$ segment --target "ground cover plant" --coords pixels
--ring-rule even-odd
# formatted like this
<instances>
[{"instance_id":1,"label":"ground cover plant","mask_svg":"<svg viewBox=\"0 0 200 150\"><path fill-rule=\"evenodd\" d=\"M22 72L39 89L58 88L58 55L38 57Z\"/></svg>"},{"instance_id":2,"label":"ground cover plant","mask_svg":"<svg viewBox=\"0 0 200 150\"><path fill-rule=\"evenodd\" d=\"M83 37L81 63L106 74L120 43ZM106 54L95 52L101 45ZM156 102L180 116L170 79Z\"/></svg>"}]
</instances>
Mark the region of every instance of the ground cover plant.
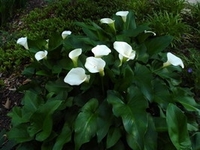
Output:
<instances>
[{"instance_id":1,"label":"ground cover plant","mask_svg":"<svg viewBox=\"0 0 200 150\"><path fill-rule=\"evenodd\" d=\"M119 11L111 18L101 18L99 24L92 22L88 24L77 22L77 25L81 26L85 35L75 35L68 30L44 40L32 40L25 37L19 38L17 42L29 51L30 55L34 61L24 70L23 74L30 78L32 82L21 88L26 91L22 101L22 107L15 106L8 115L12 118L12 127L8 134L8 139L17 143L17 149L29 148L36 149L107 149L133 149L137 150L144 149L152 150L159 149L195 149L200 149L196 142L199 140L198 119L200 110L198 105L193 98L193 95L188 88L181 87L180 73L185 64L181 59L170 52L165 51L166 47L169 46L173 38L170 36L158 36L145 24L137 25L132 11Z\"/></svg>"},{"instance_id":2,"label":"ground cover plant","mask_svg":"<svg viewBox=\"0 0 200 150\"><path fill-rule=\"evenodd\" d=\"M110 15L96 16L94 23L90 23L90 19L84 19L80 16L80 21L86 22L86 24L74 24L73 17L69 20L59 19L59 15L52 19L43 21L47 16L43 13L40 21L20 27L25 28L18 36L28 36L28 52L34 62L24 70L23 74L32 81L20 89L25 91L25 95L22 101L22 107L15 107L10 114L13 119L13 131L11 131L11 143L15 136L18 132L23 131L21 139L15 143L19 149L32 145L40 149L40 147L48 149L47 144L52 141L59 144L49 145L50 149L70 147L81 147L80 149L88 148L116 149L116 147L123 149L131 149L133 145L130 141L133 136L128 126L132 122L126 122L129 115L121 112L118 106L123 109L129 108L132 104L134 96L142 99L145 103L141 106L145 107L142 114L147 118L147 128L139 127L138 122L133 126L138 129L136 135L143 133L134 141L139 141L138 147L147 147L152 141L156 139L157 143L153 143L151 148L164 149L199 149L197 142L199 138L199 107L195 100L198 101L199 85L198 73L199 69L198 55L199 27L199 21L198 17L199 5L191 5L187 6L190 13L180 11L183 6L183 1L167 1L163 0L149 1L132 1L131 6L139 25L136 25L136 35L131 35L126 32L126 28L120 27L120 21L114 22L118 32L113 32L112 28L104 22L104 24L99 23L99 19ZM93 55L91 49L100 43L107 46L112 52L108 55L102 57L106 64L103 72L101 71L100 75L91 73L85 66L86 58ZM114 47L115 37L130 45L136 54L135 58L125 63L118 58L118 53ZM19 50L12 54L12 50L7 54L2 51L2 71L13 66L19 66L24 50L18 46L14 50ZM64 83L64 78L69 71L68 80L71 73L78 71L83 72L83 67L86 74L91 76L87 84L84 82L77 86L69 85ZM84 134L79 130L77 125L81 117L91 116L94 127L90 134ZM183 60L184 66L183 73L180 68L183 64L179 67L175 66L162 67L167 60L167 52L170 51L178 56ZM155 54L149 55L149 51L144 49L141 45L148 45L147 43L155 38L160 39L161 47L160 52ZM150 75L146 81L140 82L133 81L129 86L126 82L120 86L121 82L132 79L126 77L132 74L134 79L141 75L141 77L146 78L140 74L143 72ZM177 127L180 124L176 123L171 129L170 115L176 120L178 115L184 132L182 136ZM107 126L100 131L98 124L103 122L102 116L111 117L112 122L107 122ZM40 16L39 9L24 20L26 24ZM67 55L71 52L82 52L78 59L78 64ZM50 112L50 109L44 110L47 105L53 105L53 100L56 100L59 106ZM42 125L46 126L41 118L35 120L38 113L50 123L46 131ZM60 33L65 29L70 29L72 34L63 39ZM62 5L58 5L58 14L65 14ZM65 132L71 135L66 141L62 141L62 137ZM25 112L30 108L29 104L34 104L35 107L24 117ZM155 133L154 137L148 135L150 132L141 132L144 128ZM28 139L31 141L23 141L23 135L28 136L36 136ZM81 141L74 140L82 135L89 135ZM172 7L168 7L167 3L173 3L177 11L174 11ZM46 55L48 53L46 59L39 60L38 55ZM141 142L141 139L147 139L149 136L153 138L148 142ZM176 141L180 136L186 144L186 145ZM151 78L154 81L150 83L151 88L146 85ZM165 35L171 35L176 39L171 42L170 37ZM163 24L162 27L158 26L159 18ZM79 78L86 80L88 76L84 75ZM42 135L46 136L49 134L48 138L39 139ZM52 11L47 9L51 16L55 15ZM189 87L193 91L195 95L192 94L189 89L182 87ZM154 72L157 67L162 68L158 72ZM135 90L138 94L135 95L130 90ZM170 133L174 128L178 133ZM164 76L162 69L168 71ZM108 40L104 35L113 37ZM121 18L114 15L114 20ZM81 68L71 69L77 65ZM163 81L156 87L159 80ZM169 100L165 103L162 98ZM132 116L132 120L139 116ZM118 81L114 80L113 77L117 77ZM166 45L161 45L164 40ZM116 99L116 104L111 100ZM104 114L104 109L109 112ZM50 32L46 32L50 26ZM87 36L81 36L85 32ZM56 55L56 51L62 52ZM168 56L176 56L169 53ZM67 88L67 94L63 92ZM117 102L123 102L119 106ZM2 130L1 135L6 134ZM76 15L78 9L73 13ZM84 32L80 31L82 26ZM14 120L18 115L20 118ZM51 42L56 38L55 43ZM87 0L82 2L87 4ZM161 4L165 2L165 7ZM101 8L106 8L103 4ZM55 35L55 31L60 34ZM142 54L138 53L142 49ZM10 61L6 57L11 57ZM135 111L130 108L130 112ZM44 39L37 40L39 37ZM143 53L146 54L142 59ZM182 77L184 82L180 81ZM103 35L104 31L108 32ZM12 62L17 59L16 63ZM104 82L112 83L111 85ZM171 137L176 134L175 138ZM142 13L144 9L145 14ZM64 63L67 62L68 66Z\"/></svg>"}]
</instances>

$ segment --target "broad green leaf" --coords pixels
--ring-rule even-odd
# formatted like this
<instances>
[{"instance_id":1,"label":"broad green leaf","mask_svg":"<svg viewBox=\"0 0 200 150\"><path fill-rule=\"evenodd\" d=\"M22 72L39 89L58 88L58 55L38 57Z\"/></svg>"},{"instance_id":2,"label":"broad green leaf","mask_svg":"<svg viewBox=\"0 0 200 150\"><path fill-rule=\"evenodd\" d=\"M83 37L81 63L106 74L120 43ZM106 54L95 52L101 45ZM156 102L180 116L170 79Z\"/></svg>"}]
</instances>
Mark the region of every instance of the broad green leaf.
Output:
<instances>
[{"instance_id":1,"label":"broad green leaf","mask_svg":"<svg viewBox=\"0 0 200 150\"><path fill-rule=\"evenodd\" d=\"M182 88L176 88L176 90L174 90L173 100L176 102L180 103L184 106L186 110L190 111L194 111L198 112L199 115L200 113L200 105L196 103L196 102L193 97L189 95L188 91Z\"/></svg>"},{"instance_id":2,"label":"broad green leaf","mask_svg":"<svg viewBox=\"0 0 200 150\"><path fill-rule=\"evenodd\" d=\"M133 81L141 91L147 99L151 101L152 99L153 94L152 83L153 78L152 73L147 67L138 63L136 63L134 73L134 77Z\"/></svg>"},{"instance_id":3,"label":"broad green leaf","mask_svg":"<svg viewBox=\"0 0 200 150\"><path fill-rule=\"evenodd\" d=\"M200 150L200 143L199 145L200 137L200 132L196 132L192 137L191 139L192 143L193 150Z\"/></svg>"},{"instance_id":4,"label":"broad green leaf","mask_svg":"<svg viewBox=\"0 0 200 150\"><path fill-rule=\"evenodd\" d=\"M166 115L166 119L168 127L168 131L170 138L172 142L176 148L178 150L190 150L191 148L191 143L187 129L187 121L186 117L183 113L178 107L173 104L169 104L167 108Z\"/></svg>"},{"instance_id":5,"label":"broad green leaf","mask_svg":"<svg viewBox=\"0 0 200 150\"><path fill-rule=\"evenodd\" d=\"M97 134L98 143L100 143L102 140L107 134L112 123L113 116L111 108L105 100L99 107L98 110L98 116L97 120L98 124L97 123L98 127Z\"/></svg>"},{"instance_id":6,"label":"broad green leaf","mask_svg":"<svg viewBox=\"0 0 200 150\"><path fill-rule=\"evenodd\" d=\"M110 128L107 136L106 147L107 148L109 148L113 146L117 143L121 136L121 133L120 128L116 127L112 128Z\"/></svg>"},{"instance_id":7,"label":"broad green leaf","mask_svg":"<svg viewBox=\"0 0 200 150\"><path fill-rule=\"evenodd\" d=\"M170 102L172 102L172 93L171 93L169 88L164 81L158 79L154 79L152 82L153 89L154 93L154 97L153 102L156 102L162 109L166 110L167 107Z\"/></svg>"},{"instance_id":8,"label":"broad green leaf","mask_svg":"<svg viewBox=\"0 0 200 150\"><path fill-rule=\"evenodd\" d=\"M77 117L75 123L75 137L74 137L76 149L77 150L82 146L82 144L89 142L92 137L94 137L97 131L97 117L98 117L96 112L97 106L98 108L98 103L97 99L91 99L83 106L82 110Z\"/></svg>"},{"instance_id":9,"label":"broad green leaf","mask_svg":"<svg viewBox=\"0 0 200 150\"><path fill-rule=\"evenodd\" d=\"M168 128L167 127L166 119L165 118L157 117L152 118L154 119L154 121L155 127L157 132L166 132Z\"/></svg>"},{"instance_id":10,"label":"broad green leaf","mask_svg":"<svg viewBox=\"0 0 200 150\"><path fill-rule=\"evenodd\" d=\"M26 112L34 112L38 109L40 105L44 103L44 100L40 97L39 96L39 95L35 93L30 91L26 91L26 92L22 100L23 106L24 104L24 109L28 111Z\"/></svg>"},{"instance_id":11,"label":"broad green leaf","mask_svg":"<svg viewBox=\"0 0 200 150\"><path fill-rule=\"evenodd\" d=\"M156 37L152 39L150 39L150 40L146 42L147 50L148 54L152 56L152 55L157 54L162 51L169 46L172 41L173 38L171 36L165 35L167 36Z\"/></svg>"},{"instance_id":12,"label":"broad green leaf","mask_svg":"<svg viewBox=\"0 0 200 150\"><path fill-rule=\"evenodd\" d=\"M49 38L48 46L50 51L54 50L62 44L62 38L60 34L54 34L54 36L51 36L50 40Z\"/></svg>"},{"instance_id":13,"label":"broad green leaf","mask_svg":"<svg viewBox=\"0 0 200 150\"><path fill-rule=\"evenodd\" d=\"M149 29L148 25L139 25L136 29L134 26L134 29L125 30L124 32L125 36L130 37L135 37L139 35L139 34L144 32L144 30L148 30Z\"/></svg>"},{"instance_id":14,"label":"broad green leaf","mask_svg":"<svg viewBox=\"0 0 200 150\"><path fill-rule=\"evenodd\" d=\"M76 23L77 25L82 27L83 32L91 39L94 40L98 40L98 36L96 31L97 29L92 26L86 25L85 23L77 22Z\"/></svg>"},{"instance_id":15,"label":"broad green leaf","mask_svg":"<svg viewBox=\"0 0 200 150\"><path fill-rule=\"evenodd\" d=\"M127 140L128 144L130 139L134 139L135 144L128 145L132 148L135 149L143 149L144 145L143 137L144 137L145 132L147 129L148 123L146 110L147 106L147 102L146 100L141 93L138 88L134 87L132 87L128 90L127 95L128 98L125 100L123 99L118 97L116 92L110 91L108 92L108 96L107 101L112 105L113 109L112 109L115 116L120 117L122 118L123 124L128 136ZM126 103L123 101L127 101Z\"/></svg>"},{"instance_id":16,"label":"broad green leaf","mask_svg":"<svg viewBox=\"0 0 200 150\"><path fill-rule=\"evenodd\" d=\"M125 26L126 29L136 29L137 26L136 25L134 14L132 11L129 11L129 12L126 19Z\"/></svg>"},{"instance_id":17,"label":"broad green leaf","mask_svg":"<svg viewBox=\"0 0 200 150\"><path fill-rule=\"evenodd\" d=\"M72 88L67 84L63 82L65 81L63 79L59 79L55 81L51 81L47 82L47 85L46 83L45 88L50 92L55 92L53 93L58 94L64 91L64 92L68 93L67 92L71 91Z\"/></svg>"},{"instance_id":18,"label":"broad green leaf","mask_svg":"<svg viewBox=\"0 0 200 150\"><path fill-rule=\"evenodd\" d=\"M28 120L30 119L26 118L23 117L21 108L20 108L16 106L12 108L11 112L8 113L8 116L11 117L11 121L13 126L16 126L22 123L28 122Z\"/></svg>"},{"instance_id":19,"label":"broad green leaf","mask_svg":"<svg viewBox=\"0 0 200 150\"><path fill-rule=\"evenodd\" d=\"M25 142L30 141L34 138L32 137L31 137L27 131L27 129L26 131L28 125L26 124L21 124L17 126L12 128L11 129L8 133L7 136L8 134L8 138L13 140L17 142L17 143L21 143Z\"/></svg>"},{"instance_id":20,"label":"broad green leaf","mask_svg":"<svg viewBox=\"0 0 200 150\"><path fill-rule=\"evenodd\" d=\"M68 123L65 123L63 127L61 132L57 138L55 143L53 147L53 150L62 150L65 143L69 142L71 140L71 136L72 132L70 128Z\"/></svg>"},{"instance_id":21,"label":"broad green leaf","mask_svg":"<svg viewBox=\"0 0 200 150\"><path fill-rule=\"evenodd\" d=\"M51 133L53 122L52 118L52 114L56 111L62 102L62 101L57 100L54 100L50 101L46 101L48 102L40 106L38 110L32 115L30 119L31 123L31 125L29 127L28 131L30 135L35 135L36 133L36 140L40 141L44 141Z\"/></svg>"},{"instance_id":22,"label":"broad green leaf","mask_svg":"<svg viewBox=\"0 0 200 150\"><path fill-rule=\"evenodd\" d=\"M115 89L116 88L121 91L123 91L127 89L132 83L134 79L134 73L132 69L129 65L125 65L123 66L122 75L123 76L122 79L119 81L117 81L116 85Z\"/></svg>"},{"instance_id":23,"label":"broad green leaf","mask_svg":"<svg viewBox=\"0 0 200 150\"><path fill-rule=\"evenodd\" d=\"M153 121L154 121L152 117L150 116L148 116L148 128L145 134L144 141L144 150L156 150L157 148L157 141L156 143L157 139L157 132Z\"/></svg>"},{"instance_id":24,"label":"broad green leaf","mask_svg":"<svg viewBox=\"0 0 200 150\"><path fill-rule=\"evenodd\" d=\"M26 77L30 77L34 75L35 71L35 68L31 66L30 66L28 67L27 67L23 70L22 75L25 75Z\"/></svg>"}]
</instances>

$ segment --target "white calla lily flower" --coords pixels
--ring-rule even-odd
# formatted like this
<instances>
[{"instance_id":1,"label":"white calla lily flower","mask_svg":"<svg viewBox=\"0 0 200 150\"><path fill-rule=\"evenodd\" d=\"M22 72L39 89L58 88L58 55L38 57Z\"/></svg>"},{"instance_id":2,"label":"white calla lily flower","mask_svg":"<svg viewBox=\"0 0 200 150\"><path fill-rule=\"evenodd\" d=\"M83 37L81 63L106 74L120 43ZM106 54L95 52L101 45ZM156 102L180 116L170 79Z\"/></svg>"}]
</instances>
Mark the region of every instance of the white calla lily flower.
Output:
<instances>
[{"instance_id":1,"label":"white calla lily flower","mask_svg":"<svg viewBox=\"0 0 200 150\"><path fill-rule=\"evenodd\" d=\"M111 51L106 45L99 45L95 46L93 49L92 47L92 51L95 57L101 57L109 54Z\"/></svg>"},{"instance_id":2,"label":"white calla lily flower","mask_svg":"<svg viewBox=\"0 0 200 150\"><path fill-rule=\"evenodd\" d=\"M42 51L38 51L35 55L35 59L38 61L39 61L47 57L48 51L46 50Z\"/></svg>"},{"instance_id":3,"label":"white calla lily flower","mask_svg":"<svg viewBox=\"0 0 200 150\"><path fill-rule=\"evenodd\" d=\"M90 78L90 76L85 74L85 70L83 68L79 67L75 68L72 68L65 77L64 80L64 82L69 84L73 86L74 85L79 85L84 82L88 82Z\"/></svg>"},{"instance_id":4,"label":"white calla lily flower","mask_svg":"<svg viewBox=\"0 0 200 150\"><path fill-rule=\"evenodd\" d=\"M115 20L113 20L110 18L103 18L99 21L102 23L107 24L113 29L114 29L115 32L115 25L114 24Z\"/></svg>"},{"instance_id":5,"label":"white calla lily flower","mask_svg":"<svg viewBox=\"0 0 200 150\"><path fill-rule=\"evenodd\" d=\"M75 66L77 66L77 62L78 58L82 53L82 49L80 48L79 48L72 50L69 54L69 58L72 59L73 62Z\"/></svg>"},{"instance_id":6,"label":"white calla lily flower","mask_svg":"<svg viewBox=\"0 0 200 150\"><path fill-rule=\"evenodd\" d=\"M115 21L110 18L103 18L99 21L102 23L109 24L113 24Z\"/></svg>"},{"instance_id":7,"label":"white calla lily flower","mask_svg":"<svg viewBox=\"0 0 200 150\"><path fill-rule=\"evenodd\" d=\"M183 62L180 58L169 52L167 54L167 62L163 63L163 67L166 67L170 65L177 66L182 66L180 67L184 68L184 66Z\"/></svg>"},{"instance_id":8,"label":"white calla lily flower","mask_svg":"<svg viewBox=\"0 0 200 150\"><path fill-rule=\"evenodd\" d=\"M118 16L121 16L123 21L126 22L127 14L128 16L129 11L120 11L116 12L117 17Z\"/></svg>"},{"instance_id":9,"label":"white calla lily flower","mask_svg":"<svg viewBox=\"0 0 200 150\"><path fill-rule=\"evenodd\" d=\"M95 73L99 72L101 76L104 76L104 68L106 64L104 60L100 58L92 57L88 57L86 60L85 66L89 72L94 73Z\"/></svg>"},{"instance_id":10,"label":"white calla lily flower","mask_svg":"<svg viewBox=\"0 0 200 150\"><path fill-rule=\"evenodd\" d=\"M144 33L150 33L154 35L155 37L156 35L156 33L152 31L146 30L144 30Z\"/></svg>"},{"instance_id":11,"label":"white calla lily flower","mask_svg":"<svg viewBox=\"0 0 200 150\"><path fill-rule=\"evenodd\" d=\"M21 45L26 49L28 50L29 49L28 46L27 37L22 37L17 40L17 44Z\"/></svg>"},{"instance_id":12,"label":"white calla lily flower","mask_svg":"<svg viewBox=\"0 0 200 150\"><path fill-rule=\"evenodd\" d=\"M67 36L71 35L72 32L70 31L63 31L61 35L64 40Z\"/></svg>"},{"instance_id":13,"label":"white calla lily flower","mask_svg":"<svg viewBox=\"0 0 200 150\"><path fill-rule=\"evenodd\" d=\"M115 50L119 53L119 58L121 62L120 61L120 65L121 65L123 61L127 61L132 60L135 58L136 54L136 53L128 43L121 41L115 41L113 45Z\"/></svg>"}]
</instances>

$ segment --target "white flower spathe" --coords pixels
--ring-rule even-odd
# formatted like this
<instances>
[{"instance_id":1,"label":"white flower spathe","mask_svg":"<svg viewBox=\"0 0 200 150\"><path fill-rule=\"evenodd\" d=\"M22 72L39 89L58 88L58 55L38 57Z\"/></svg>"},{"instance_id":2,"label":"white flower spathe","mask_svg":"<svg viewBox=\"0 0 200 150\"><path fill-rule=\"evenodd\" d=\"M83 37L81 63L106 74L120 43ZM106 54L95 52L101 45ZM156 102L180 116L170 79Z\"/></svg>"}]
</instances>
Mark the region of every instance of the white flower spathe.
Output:
<instances>
[{"instance_id":1,"label":"white flower spathe","mask_svg":"<svg viewBox=\"0 0 200 150\"><path fill-rule=\"evenodd\" d=\"M110 18L103 18L99 21L102 23L109 24L113 24L115 21Z\"/></svg>"},{"instance_id":2,"label":"white flower spathe","mask_svg":"<svg viewBox=\"0 0 200 150\"><path fill-rule=\"evenodd\" d=\"M121 64L123 60L130 61L128 60L133 60L135 58L136 54L136 53L128 43L121 41L115 41L113 45L115 50L119 53L119 59L121 60Z\"/></svg>"},{"instance_id":3,"label":"white flower spathe","mask_svg":"<svg viewBox=\"0 0 200 150\"><path fill-rule=\"evenodd\" d=\"M101 76L104 76L104 68L106 64L104 60L100 58L92 57L88 57L86 60L85 66L90 73L97 73L99 72Z\"/></svg>"},{"instance_id":4,"label":"white flower spathe","mask_svg":"<svg viewBox=\"0 0 200 150\"><path fill-rule=\"evenodd\" d=\"M144 30L144 33L150 33L154 35L155 37L156 35L156 33L152 31L148 30Z\"/></svg>"},{"instance_id":5,"label":"white flower spathe","mask_svg":"<svg viewBox=\"0 0 200 150\"><path fill-rule=\"evenodd\" d=\"M35 59L38 61L39 61L47 57L48 51L46 50L42 51L38 51L35 55Z\"/></svg>"},{"instance_id":6,"label":"white flower spathe","mask_svg":"<svg viewBox=\"0 0 200 150\"><path fill-rule=\"evenodd\" d=\"M108 55L111 51L106 45L99 45L95 46L93 49L92 47L92 51L95 57L100 57Z\"/></svg>"},{"instance_id":7,"label":"white flower spathe","mask_svg":"<svg viewBox=\"0 0 200 150\"><path fill-rule=\"evenodd\" d=\"M72 32L70 31L63 31L61 35L64 40L67 36L71 35Z\"/></svg>"},{"instance_id":8,"label":"white flower spathe","mask_svg":"<svg viewBox=\"0 0 200 150\"><path fill-rule=\"evenodd\" d=\"M123 21L126 22L127 14L128 16L129 11L120 11L116 12L117 17L118 16L121 16Z\"/></svg>"},{"instance_id":9,"label":"white flower spathe","mask_svg":"<svg viewBox=\"0 0 200 150\"><path fill-rule=\"evenodd\" d=\"M163 67L166 67L170 65L177 66L182 66L180 67L184 68L184 66L183 62L180 58L169 52L167 54L167 60L164 64L163 62Z\"/></svg>"},{"instance_id":10,"label":"white flower spathe","mask_svg":"<svg viewBox=\"0 0 200 150\"><path fill-rule=\"evenodd\" d=\"M28 46L27 37L22 37L17 40L17 44L21 45L26 49L28 50L29 49Z\"/></svg>"},{"instance_id":11,"label":"white flower spathe","mask_svg":"<svg viewBox=\"0 0 200 150\"><path fill-rule=\"evenodd\" d=\"M74 85L80 85L81 83L89 81L90 77L90 76L85 74L85 70L83 68L79 67L75 68L72 68L65 77L64 80L65 83L69 83L68 84L73 86Z\"/></svg>"},{"instance_id":12,"label":"white flower spathe","mask_svg":"<svg viewBox=\"0 0 200 150\"><path fill-rule=\"evenodd\" d=\"M80 48L79 48L72 50L69 54L69 58L72 59L73 62L75 66L77 66L77 62L78 58L82 53L82 49Z\"/></svg>"}]
</instances>

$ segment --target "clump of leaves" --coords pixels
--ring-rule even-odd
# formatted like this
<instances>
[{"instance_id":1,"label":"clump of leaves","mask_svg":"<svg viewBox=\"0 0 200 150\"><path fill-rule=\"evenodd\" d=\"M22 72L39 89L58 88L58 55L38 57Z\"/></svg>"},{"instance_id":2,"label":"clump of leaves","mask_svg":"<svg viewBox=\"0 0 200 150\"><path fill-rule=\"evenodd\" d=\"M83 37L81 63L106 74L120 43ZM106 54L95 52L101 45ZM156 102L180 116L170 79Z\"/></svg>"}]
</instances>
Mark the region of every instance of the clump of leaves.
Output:
<instances>
[{"instance_id":1,"label":"clump of leaves","mask_svg":"<svg viewBox=\"0 0 200 150\"><path fill-rule=\"evenodd\" d=\"M149 15L148 19L149 25L153 29L160 35L172 35L174 38L174 42L173 40L172 46L176 46L176 45L180 44L183 37L189 36L189 32L188 32L190 29L189 25L187 25L184 21L183 23L183 18L178 14L168 13L167 11L161 12L161 10L158 14L158 12L153 13L153 15Z\"/></svg>"},{"instance_id":2,"label":"clump of leaves","mask_svg":"<svg viewBox=\"0 0 200 150\"><path fill-rule=\"evenodd\" d=\"M24 70L23 74L32 79L31 82L21 88L25 93L22 103L22 107L14 107L9 114L12 120L12 127L8 134L9 140L15 141L19 149L27 148L38 149L51 149L55 150L68 149L117 149L124 150L130 149L139 150L143 149L150 150L162 149L171 150L191 149L198 150L199 132L199 126L197 120L200 112L199 107L189 89L180 86L181 80L180 73L184 65L181 59L170 52L166 53L164 50L169 46L173 38L168 35L158 36L145 24L137 25L133 13L126 11L121 11L116 13L112 18L102 18L100 23L91 22L90 24L80 23L76 23L83 28L84 35L75 35L69 31L65 31L60 35L54 35L47 40L33 40L25 38L20 38L17 42L25 47L34 61Z\"/></svg>"},{"instance_id":3,"label":"clump of leaves","mask_svg":"<svg viewBox=\"0 0 200 150\"><path fill-rule=\"evenodd\" d=\"M153 7L155 11L165 11L169 12L173 14L180 14L185 7L186 5L186 1L184 0L154 0L153 5L154 5Z\"/></svg>"}]
</instances>

